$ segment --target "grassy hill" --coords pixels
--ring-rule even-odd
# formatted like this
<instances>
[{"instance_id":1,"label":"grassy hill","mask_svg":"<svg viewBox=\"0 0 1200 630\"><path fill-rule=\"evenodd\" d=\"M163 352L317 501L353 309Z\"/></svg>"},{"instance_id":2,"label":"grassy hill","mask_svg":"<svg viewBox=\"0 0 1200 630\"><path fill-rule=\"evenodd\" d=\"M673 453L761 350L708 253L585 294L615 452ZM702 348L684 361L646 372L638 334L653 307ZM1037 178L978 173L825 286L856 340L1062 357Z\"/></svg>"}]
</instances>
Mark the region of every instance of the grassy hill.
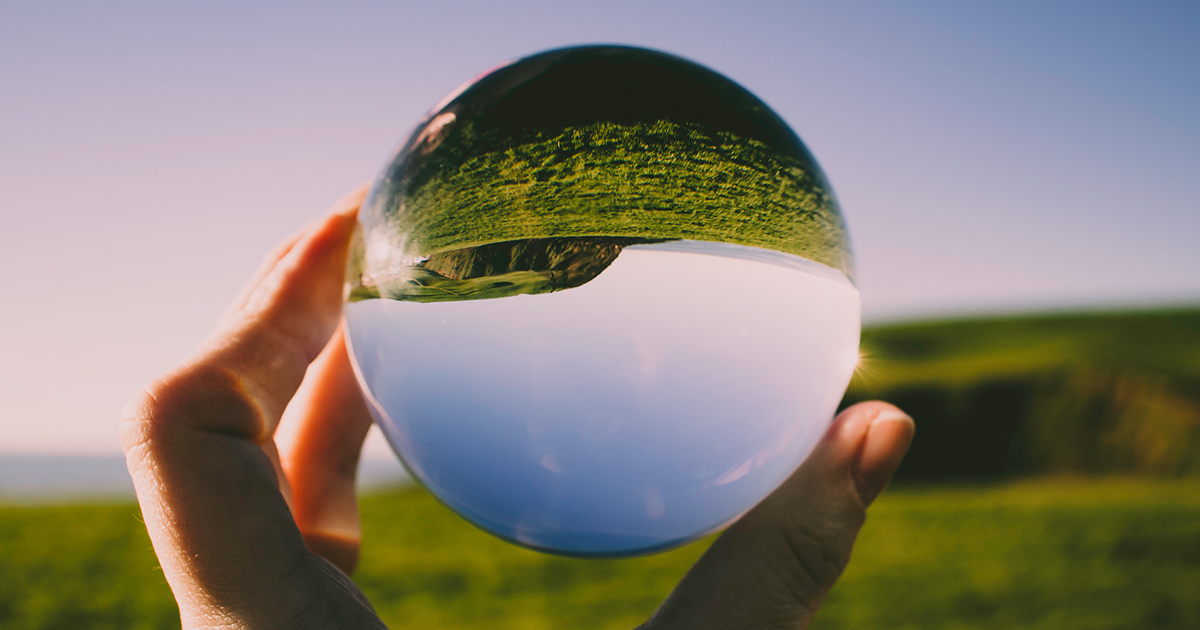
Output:
<instances>
[{"instance_id":1,"label":"grassy hill","mask_svg":"<svg viewBox=\"0 0 1200 630\"><path fill-rule=\"evenodd\" d=\"M1137 312L1046 315L890 325L866 329L863 339L864 360L844 403L880 397L898 404L916 418L919 430L899 478L933 480L980 479L1050 473L1192 475L1200 473L1200 308Z\"/></svg>"}]
</instances>

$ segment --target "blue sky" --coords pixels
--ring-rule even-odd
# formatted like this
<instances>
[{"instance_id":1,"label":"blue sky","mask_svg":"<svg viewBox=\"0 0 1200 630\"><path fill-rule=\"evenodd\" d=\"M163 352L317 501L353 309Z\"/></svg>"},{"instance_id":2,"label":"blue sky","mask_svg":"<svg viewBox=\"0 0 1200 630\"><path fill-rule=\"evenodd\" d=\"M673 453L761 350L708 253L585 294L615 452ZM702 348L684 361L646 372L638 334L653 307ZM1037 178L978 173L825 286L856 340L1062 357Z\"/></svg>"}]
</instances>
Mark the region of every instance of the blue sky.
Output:
<instances>
[{"instance_id":1,"label":"blue sky","mask_svg":"<svg viewBox=\"0 0 1200 630\"><path fill-rule=\"evenodd\" d=\"M437 3L195 3L29 3L11 0L0 6L0 276L5 334L0 340L0 451L116 452L115 417L132 390L185 355L203 336L268 248L374 172L426 109L460 83L507 59L562 45L611 41L661 49L699 61L746 85L787 119L822 163L840 198L856 248L866 320L879 321L959 314L1200 302L1200 3L787 2Z\"/></svg>"}]
</instances>

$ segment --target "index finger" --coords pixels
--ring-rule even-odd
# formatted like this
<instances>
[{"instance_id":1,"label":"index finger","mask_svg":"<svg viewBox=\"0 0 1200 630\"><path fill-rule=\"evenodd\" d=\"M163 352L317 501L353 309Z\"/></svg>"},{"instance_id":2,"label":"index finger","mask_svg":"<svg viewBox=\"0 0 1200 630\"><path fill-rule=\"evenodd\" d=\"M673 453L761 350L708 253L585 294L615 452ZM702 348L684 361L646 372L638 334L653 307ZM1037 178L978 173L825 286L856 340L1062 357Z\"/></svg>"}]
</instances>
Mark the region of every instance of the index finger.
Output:
<instances>
[{"instance_id":1,"label":"index finger","mask_svg":"<svg viewBox=\"0 0 1200 630\"><path fill-rule=\"evenodd\" d=\"M348 211L330 215L308 230L274 265L198 353L182 367L154 383L130 403L122 423L122 441L149 532L166 577L183 610L262 611L299 610L312 603L321 580L304 577L325 569L313 564L314 556L308 551L280 492L275 470L260 445L269 440L283 410L301 382L308 365L328 341L339 322L346 255L356 216Z\"/></svg>"}]
</instances>

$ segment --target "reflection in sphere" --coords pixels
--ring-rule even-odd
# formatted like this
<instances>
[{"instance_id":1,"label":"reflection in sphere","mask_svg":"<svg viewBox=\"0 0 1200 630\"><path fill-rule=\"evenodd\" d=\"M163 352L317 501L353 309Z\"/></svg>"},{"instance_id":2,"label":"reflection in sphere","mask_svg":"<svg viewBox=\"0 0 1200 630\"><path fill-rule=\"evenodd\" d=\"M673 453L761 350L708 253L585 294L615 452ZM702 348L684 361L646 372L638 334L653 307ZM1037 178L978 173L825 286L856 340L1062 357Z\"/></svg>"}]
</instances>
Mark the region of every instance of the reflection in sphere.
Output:
<instances>
[{"instance_id":1,"label":"reflection in sphere","mask_svg":"<svg viewBox=\"0 0 1200 630\"><path fill-rule=\"evenodd\" d=\"M497 536L537 549L572 555L620 555L656 551L690 541L730 522L775 488L802 462L825 432L858 358L860 304L845 226L827 181L802 143L778 116L746 90L710 70L673 56L629 47L593 46L548 51L501 67L472 82L433 109L383 171L365 200L348 273L347 323L352 360L376 421L415 478L466 519Z\"/></svg>"}]
</instances>

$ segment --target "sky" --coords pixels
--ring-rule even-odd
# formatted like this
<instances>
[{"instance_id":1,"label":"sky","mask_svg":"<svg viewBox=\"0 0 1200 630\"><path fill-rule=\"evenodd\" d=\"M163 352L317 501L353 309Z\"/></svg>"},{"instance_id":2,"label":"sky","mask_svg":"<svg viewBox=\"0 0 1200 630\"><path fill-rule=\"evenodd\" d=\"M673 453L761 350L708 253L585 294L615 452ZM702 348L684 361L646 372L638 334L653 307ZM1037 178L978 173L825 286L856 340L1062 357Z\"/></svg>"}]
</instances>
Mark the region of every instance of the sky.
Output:
<instances>
[{"instance_id":1,"label":"sky","mask_svg":"<svg viewBox=\"0 0 1200 630\"><path fill-rule=\"evenodd\" d=\"M1194 2L725 2L358 2L54 3L8 0L0 5L0 242L0 453L119 453L115 422L126 399L144 383L181 360L201 340L269 248L375 173L424 113L457 85L502 62L552 47L586 43L621 43L659 49L698 61L738 81L774 108L801 136L833 182L851 231L867 323L989 313L1200 303L1200 6Z\"/></svg>"}]
</instances>

